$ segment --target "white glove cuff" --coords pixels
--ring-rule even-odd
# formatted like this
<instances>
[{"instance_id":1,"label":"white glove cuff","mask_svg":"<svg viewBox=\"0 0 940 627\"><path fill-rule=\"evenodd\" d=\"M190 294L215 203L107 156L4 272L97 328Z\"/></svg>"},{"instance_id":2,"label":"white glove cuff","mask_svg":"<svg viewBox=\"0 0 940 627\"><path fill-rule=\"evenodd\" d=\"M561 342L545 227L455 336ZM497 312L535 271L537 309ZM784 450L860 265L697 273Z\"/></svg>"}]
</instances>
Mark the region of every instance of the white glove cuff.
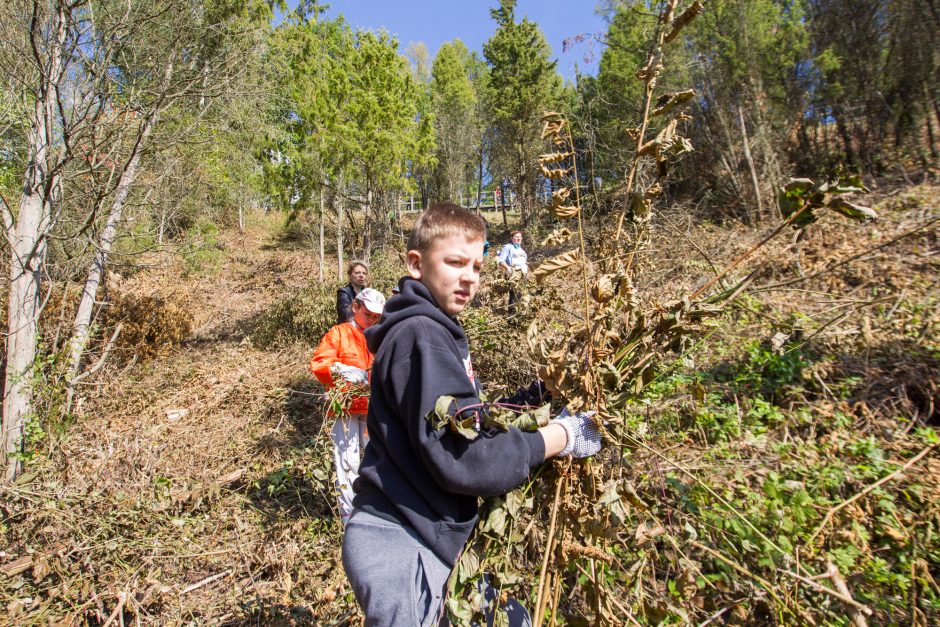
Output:
<instances>
[{"instance_id":1,"label":"white glove cuff","mask_svg":"<svg viewBox=\"0 0 940 627\"><path fill-rule=\"evenodd\" d=\"M568 456L573 452L575 444L575 436L571 423L566 419L561 419L556 421L559 424L564 428L567 438L565 448L557 455L562 456Z\"/></svg>"}]
</instances>

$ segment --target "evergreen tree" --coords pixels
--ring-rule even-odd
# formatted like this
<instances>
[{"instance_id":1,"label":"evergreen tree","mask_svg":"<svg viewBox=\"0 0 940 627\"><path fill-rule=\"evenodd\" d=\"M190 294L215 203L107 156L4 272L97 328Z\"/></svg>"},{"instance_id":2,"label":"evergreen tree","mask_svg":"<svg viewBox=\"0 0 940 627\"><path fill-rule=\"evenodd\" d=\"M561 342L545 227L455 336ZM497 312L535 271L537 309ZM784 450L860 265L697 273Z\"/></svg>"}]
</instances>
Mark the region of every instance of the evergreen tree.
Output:
<instances>
[{"instance_id":1,"label":"evergreen tree","mask_svg":"<svg viewBox=\"0 0 940 627\"><path fill-rule=\"evenodd\" d=\"M362 203L365 214L363 256L368 257L371 253L373 224L378 225L380 234L384 233L387 215L375 213L374 199L376 192L409 188L410 184L406 176L410 169L428 161L433 147L433 132L427 115L419 116L421 93L410 72L406 60L397 53L397 41L384 32L377 34L366 31L356 33L355 53L351 56L343 96L339 106L336 133L330 140L329 154L352 167L362 194Z\"/></svg>"},{"instance_id":2,"label":"evergreen tree","mask_svg":"<svg viewBox=\"0 0 940 627\"><path fill-rule=\"evenodd\" d=\"M644 96L643 83L636 78L636 72L646 61L649 46L654 37L655 13L650 13L646 2L632 2L613 7L605 41L606 45L600 59L597 79L582 83L582 88L591 90L588 94L581 93L591 101L591 118L596 129L597 155L597 173L605 179L623 178L634 149L624 129L636 126L641 116Z\"/></svg>"},{"instance_id":3,"label":"evergreen tree","mask_svg":"<svg viewBox=\"0 0 940 627\"><path fill-rule=\"evenodd\" d=\"M434 124L437 147L436 194L440 199L458 200L465 190L468 166L474 159L477 149L476 109L477 99L468 71L470 55L465 45L459 40L441 46L434 61L430 86L434 117Z\"/></svg>"},{"instance_id":4,"label":"evergreen tree","mask_svg":"<svg viewBox=\"0 0 940 627\"><path fill-rule=\"evenodd\" d=\"M715 201L728 208L735 208L740 218L747 220L775 215L774 200L776 190L788 173L788 152L792 144L793 129L798 128L806 110L807 82L803 69L808 61L808 38L802 0L722 0L713 4L688 29L687 44L698 60L692 67L692 80L699 98L694 139L698 150L690 159L693 169L711 179Z\"/></svg>"},{"instance_id":5,"label":"evergreen tree","mask_svg":"<svg viewBox=\"0 0 940 627\"><path fill-rule=\"evenodd\" d=\"M315 13L308 14L302 4L289 18L274 37L268 65L275 74L273 80L284 96L276 101L274 134L269 138L263 161L268 192L277 207L288 212L291 219L309 210L326 179L341 175L345 164L339 155L330 153L332 142L338 132L339 106L342 100L350 58L354 53L354 36L341 17L336 20L321 20L319 14L323 9L315 6Z\"/></svg>"},{"instance_id":6,"label":"evergreen tree","mask_svg":"<svg viewBox=\"0 0 940 627\"><path fill-rule=\"evenodd\" d=\"M497 163L496 174L510 179L521 201L523 222L527 222L534 206L535 194L538 182L536 162L540 147L538 119L542 112L555 106L561 82L556 70L556 63L549 59L550 49L541 31L536 24L525 18L517 22L515 14L516 0L501 0L499 7L490 11L497 25L495 33L484 45L484 55L490 66L487 99L494 134L493 157Z\"/></svg>"}]
</instances>

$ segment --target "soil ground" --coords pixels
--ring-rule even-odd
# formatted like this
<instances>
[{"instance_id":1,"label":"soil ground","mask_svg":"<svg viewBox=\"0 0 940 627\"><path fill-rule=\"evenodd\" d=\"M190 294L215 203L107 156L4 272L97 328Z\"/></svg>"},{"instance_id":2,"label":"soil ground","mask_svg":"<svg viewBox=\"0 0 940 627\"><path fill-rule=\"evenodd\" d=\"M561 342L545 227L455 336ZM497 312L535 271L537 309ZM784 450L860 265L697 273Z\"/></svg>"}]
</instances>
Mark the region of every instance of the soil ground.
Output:
<instances>
[{"instance_id":1,"label":"soil ground","mask_svg":"<svg viewBox=\"0 0 940 627\"><path fill-rule=\"evenodd\" d=\"M299 340L261 349L252 339L260 320L277 306L318 281L315 255L281 235L279 216L257 216L245 233L229 232L221 237L222 257L215 270L187 272L181 262L163 260L153 268L112 282L111 288L126 293L157 295L181 304L192 316L192 332L181 345L151 360L116 363L79 391L75 424L49 435L30 471L18 484L3 489L0 552L0 624L319 624L359 624L358 612L340 566L341 527L335 515L329 451L320 390L305 370L313 345ZM834 346L857 346L832 368L857 369L870 377L869 404L903 410L904 399L921 414L913 420L936 420L935 364L907 364L923 370L924 385L903 385L894 375L909 341L937 347L937 224L895 246L891 239L937 218L937 188L920 187L883 197L879 206L886 219L860 239L856 228L820 228L810 239L793 241L764 255L761 284L782 283L797 275L811 278L789 293L780 288L754 298L767 305L753 323L766 330L776 320L833 306L826 293L857 300L856 315L809 327ZM759 236L745 228L694 225L676 213L658 226L672 243L655 252L646 290L678 293L703 280ZM884 286L885 307L876 315L869 305L872 286ZM833 270L833 261L858 255L857 260ZM873 335L884 350L865 354ZM894 342L898 361L887 359L889 343Z\"/></svg>"}]
</instances>

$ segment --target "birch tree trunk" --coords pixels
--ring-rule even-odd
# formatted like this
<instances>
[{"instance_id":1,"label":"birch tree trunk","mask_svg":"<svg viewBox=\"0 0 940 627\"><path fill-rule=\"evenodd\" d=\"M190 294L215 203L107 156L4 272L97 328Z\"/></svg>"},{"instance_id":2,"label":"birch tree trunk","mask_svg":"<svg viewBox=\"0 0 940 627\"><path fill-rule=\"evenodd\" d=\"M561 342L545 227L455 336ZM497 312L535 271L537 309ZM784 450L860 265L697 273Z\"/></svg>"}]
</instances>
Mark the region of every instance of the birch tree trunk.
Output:
<instances>
[{"instance_id":1,"label":"birch tree trunk","mask_svg":"<svg viewBox=\"0 0 940 627\"><path fill-rule=\"evenodd\" d=\"M340 283L345 275L344 269L343 230L343 210L342 187L342 181L337 186L337 193L335 197L337 206L337 251L338 271L337 276Z\"/></svg>"},{"instance_id":2,"label":"birch tree trunk","mask_svg":"<svg viewBox=\"0 0 940 627\"><path fill-rule=\"evenodd\" d=\"M3 407L3 448L0 452L5 481L12 482L21 471L21 461L18 455L22 450L27 416L32 413L33 393L32 387L33 371L37 350L38 319L40 312L41 272L44 261L45 245L42 235L48 212L41 181L44 175L41 167L34 163L29 167L36 172L24 188L16 224L8 222L12 253L9 279L8 328L5 383ZM35 159L41 159L46 146L42 146Z\"/></svg>"},{"instance_id":3,"label":"birch tree trunk","mask_svg":"<svg viewBox=\"0 0 940 627\"><path fill-rule=\"evenodd\" d=\"M362 259L369 261L371 254L371 249L372 241L371 237L372 223L372 215L373 193L370 182L367 177L366 182L367 189L366 193L365 214L363 237L363 248Z\"/></svg>"},{"instance_id":4,"label":"birch tree trunk","mask_svg":"<svg viewBox=\"0 0 940 627\"><path fill-rule=\"evenodd\" d=\"M131 187L135 180L141 153L156 121L157 113L152 111L145 119L129 158L119 178L108 219L100 237L97 251L88 272L85 284L75 317L70 348L68 395L71 399L72 389L71 381L78 375L89 335L92 315L98 291L122 216L124 206Z\"/></svg>"},{"instance_id":5,"label":"birch tree trunk","mask_svg":"<svg viewBox=\"0 0 940 627\"><path fill-rule=\"evenodd\" d=\"M319 192L319 202L320 206L319 215L319 278L320 284L324 282L325 251L324 242L324 197L322 187Z\"/></svg>"},{"instance_id":6,"label":"birch tree trunk","mask_svg":"<svg viewBox=\"0 0 940 627\"><path fill-rule=\"evenodd\" d=\"M30 32L36 63L42 70L30 128L26 136L29 156L17 216L7 207L3 218L11 250L8 303L8 325L5 381L0 449L0 464L5 482L12 482L21 470L26 418L33 412L33 395L32 382L37 351L38 323L41 310L41 279L46 249L45 239L50 227L52 205L58 192L59 178L57 174L60 159L52 155L59 84L62 80L64 47L67 33L66 7L57 4L54 16L49 16L50 41L40 43L42 32ZM48 45L48 58L43 58L41 52ZM34 16L42 12L39 6L34 4Z\"/></svg>"},{"instance_id":7,"label":"birch tree trunk","mask_svg":"<svg viewBox=\"0 0 940 627\"><path fill-rule=\"evenodd\" d=\"M742 138L742 142L745 159L750 173L753 191L757 205L758 215L760 220L765 219L758 177L750 149L743 112L743 108L739 105L738 108L738 116Z\"/></svg>"}]
</instances>

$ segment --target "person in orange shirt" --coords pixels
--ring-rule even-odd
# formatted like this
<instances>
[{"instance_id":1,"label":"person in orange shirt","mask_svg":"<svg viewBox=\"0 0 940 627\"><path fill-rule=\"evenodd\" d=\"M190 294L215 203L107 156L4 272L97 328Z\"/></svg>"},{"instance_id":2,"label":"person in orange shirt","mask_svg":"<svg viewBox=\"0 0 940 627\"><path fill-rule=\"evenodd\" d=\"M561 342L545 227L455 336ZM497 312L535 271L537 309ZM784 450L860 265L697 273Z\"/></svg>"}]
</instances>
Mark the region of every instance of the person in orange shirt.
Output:
<instances>
[{"instance_id":1,"label":"person in orange shirt","mask_svg":"<svg viewBox=\"0 0 940 627\"><path fill-rule=\"evenodd\" d=\"M374 356L369 352L363 331L377 322L381 316L385 303L385 298L379 291L369 288L363 288L352 302L353 318L349 321L333 326L322 339L309 362L309 370L328 390L332 390L341 382L351 385L368 385L370 371ZM353 396L341 415L334 415L335 421L330 434L334 445L334 459L340 515L344 526L352 511L353 483L357 477L361 456L368 441L366 418L369 400L367 395Z\"/></svg>"}]
</instances>

